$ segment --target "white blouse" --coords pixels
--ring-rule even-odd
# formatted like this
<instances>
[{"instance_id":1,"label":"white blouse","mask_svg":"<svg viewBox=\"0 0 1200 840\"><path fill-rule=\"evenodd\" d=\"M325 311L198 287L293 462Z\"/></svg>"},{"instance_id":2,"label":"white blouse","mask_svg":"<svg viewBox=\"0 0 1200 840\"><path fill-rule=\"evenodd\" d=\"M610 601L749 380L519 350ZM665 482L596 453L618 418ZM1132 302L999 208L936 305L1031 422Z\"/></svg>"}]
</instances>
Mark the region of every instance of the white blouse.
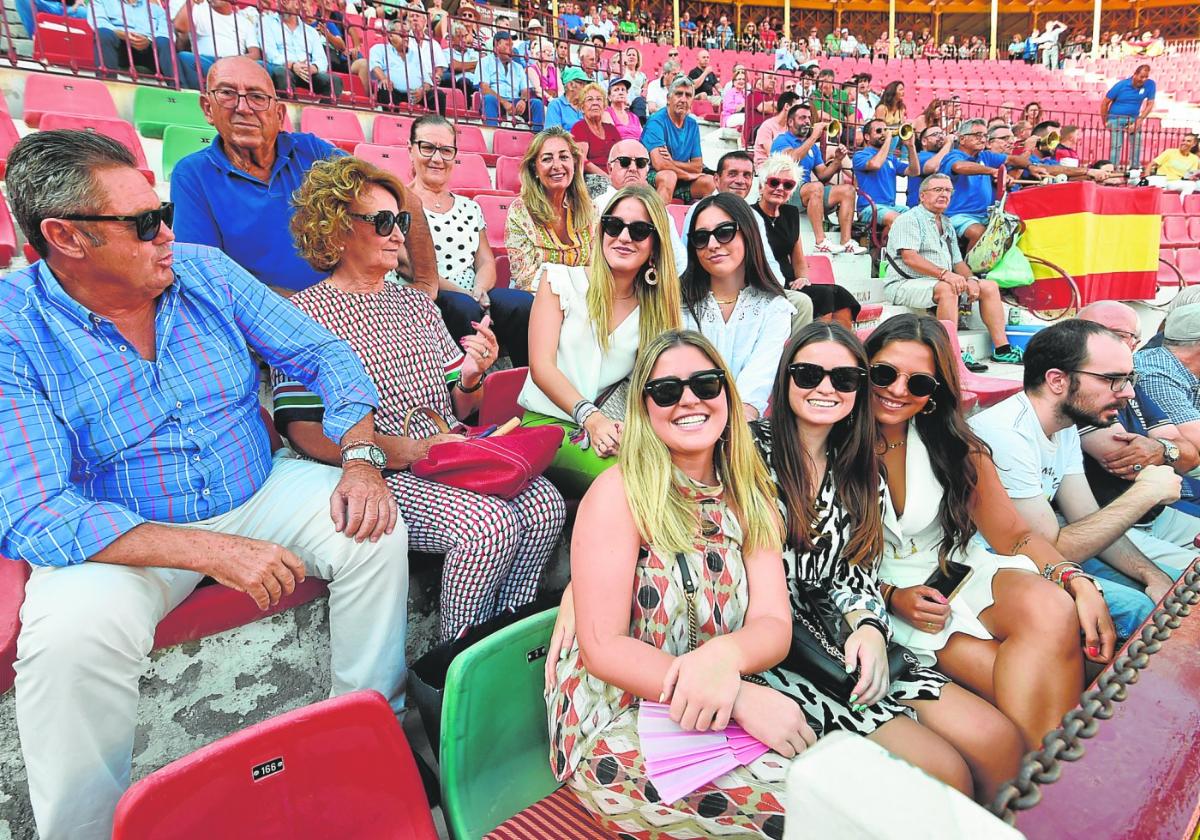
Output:
<instances>
[{"instance_id":1,"label":"white blouse","mask_svg":"<svg viewBox=\"0 0 1200 840\"><path fill-rule=\"evenodd\" d=\"M700 331L714 345L732 372L742 401L755 407L761 414L765 413L783 348L791 333L791 321L796 309L782 296L773 296L752 287L746 287L740 294L728 321L722 318L720 307L711 291L698 307L699 325L687 307L683 307L683 323L686 328Z\"/></svg>"},{"instance_id":2,"label":"white blouse","mask_svg":"<svg viewBox=\"0 0 1200 840\"><path fill-rule=\"evenodd\" d=\"M583 398L594 401L606 388L628 376L632 371L639 344L639 308L635 308L616 328L608 338L608 350L604 353L588 313L586 297L588 286L587 268L547 263L542 268L541 277L558 299L563 315L558 345L556 363L558 368ZM517 400L523 408L573 423L573 419L540 390L529 375Z\"/></svg>"}]
</instances>

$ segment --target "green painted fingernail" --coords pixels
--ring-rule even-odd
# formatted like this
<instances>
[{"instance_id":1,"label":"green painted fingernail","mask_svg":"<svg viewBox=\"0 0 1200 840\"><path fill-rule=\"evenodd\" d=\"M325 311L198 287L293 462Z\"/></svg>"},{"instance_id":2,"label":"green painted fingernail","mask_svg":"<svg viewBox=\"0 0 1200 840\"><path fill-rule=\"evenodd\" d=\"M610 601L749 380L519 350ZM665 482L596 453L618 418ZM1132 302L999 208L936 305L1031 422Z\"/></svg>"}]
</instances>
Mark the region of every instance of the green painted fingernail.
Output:
<instances>
[{"instance_id":1,"label":"green painted fingernail","mask_svg":"<svg viewBox=\"0 0 1200 840\"><path fill-rule=\"evenodd\" d=\"M852 694L849 699L851 704L854 704L857 699L857 694Z\"/></svg>"}]
</instances>

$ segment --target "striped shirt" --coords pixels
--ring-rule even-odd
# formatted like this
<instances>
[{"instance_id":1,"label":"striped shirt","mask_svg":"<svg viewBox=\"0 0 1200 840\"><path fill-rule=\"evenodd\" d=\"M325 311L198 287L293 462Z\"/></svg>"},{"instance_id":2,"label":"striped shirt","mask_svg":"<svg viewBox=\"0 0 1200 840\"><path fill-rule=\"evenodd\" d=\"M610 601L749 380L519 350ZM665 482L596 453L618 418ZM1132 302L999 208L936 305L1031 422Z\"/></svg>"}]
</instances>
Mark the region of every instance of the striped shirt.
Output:
<instances>
[{"instance_id":1,"label":"striped shirt","mask_svg":"<svg viewBox=\"0 0 1200 840\"><path fill-rule=\"evenodd\" d=\"M945 215L941 216L943 229L938 229L937 221L933 213L918 205L900 214L893 223L888 236L886 252L900 269L899 270L888 260L884 281L885 285L901 280L918 278L919 274L903 262L900 253L904 249L916 251L923 258L942 269L953 269L962 259L955 232Z\"/></svg>"},{"instance_id":2,"label":"striped shirt","mask_svg":"<svg viewBox=\"0 0 1200 840\"><path fill-rule=\"evenodd\" d=\"M1166 415L1170 422L1177 426L1200 419L1200 381L1166 346L1140 350L1134 354L1135 368L1140 375L1138 386L1155 405Z\"/></svg>"},{"instance_id":3,"label":"striped shirt","mask_svg":"<svg viewBox=\"0 0 1200 840\"><path fill-rule=\"evenodd\" d=\"M155 360L145 361L111 322L91 313L68 295L43 260L8 275L0 288L0 394L5 410L0 420L0 446L8 466L0 477L0 554L36 565L60 566L81 563L145 520L184 524L223 514L245 502L262 484L271 468L270 444L259 414L258 371L251 350L324 396L324 432L337 441L379 401L375 389L350 349L214 248L176 243L173 247L175 282L159 297L155 319Z\"/></svg>"}]
</instances>

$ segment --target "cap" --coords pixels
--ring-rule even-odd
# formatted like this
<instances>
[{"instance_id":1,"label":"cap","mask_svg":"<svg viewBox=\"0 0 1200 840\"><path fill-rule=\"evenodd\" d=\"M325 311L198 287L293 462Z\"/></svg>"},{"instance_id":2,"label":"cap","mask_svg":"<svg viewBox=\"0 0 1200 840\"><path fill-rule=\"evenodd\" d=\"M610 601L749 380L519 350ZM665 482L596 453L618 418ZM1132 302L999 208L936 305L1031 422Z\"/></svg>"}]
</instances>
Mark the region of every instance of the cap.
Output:
<instances>
[{"instance_id":1,"label":"cap","mask_svg":"<svg viewBox=\"0 0 1200 840\"><path fill-rule=\"evenodd\" d=\"M494 43L501 40L514 40L511 32L504 30L497 30L494 35L493 40Z\"/></svg>"},{"instance_id":2,"label":"cap","mask_svg":"<svg viewBox=\"0 0 1200 840\"><path fill-rule=\"evenodd\" d=\"M535 18L531 20L527 23L527 29L539 29L543 28L543 24L540 20Z\"/></svg>"},{"instance_id":3,"label":"cap","mask_svg":"<svg viewBox=\"0 0 1200 840\"><path fill-rule=\"evenodd\" d=\"M592 81L582 69L575 67L571 67L562 72L561 79L564 84L575 81L591 82Z\"/></svg>"},{"instance_id":4,"label":"cap","mask_svg":"<svg viewBox=\"0 0 1200 840\"><path fill-rule=\"evenodd\" d=\"M618 77L611 80L608 85L608 90L611 91L614 87L624 85L627 89L631 89L632 83L629 79Z\"/></svg>"},{"instance_id":5,"label":"cap","mask_svg":"<svg viewBox=\"0 0 1200 840\"><path fill-rule=\"evenodd\" d=\"M1168 314L1164 330L1164 339L1174 341L1193 341L1200 340L1200 303L1193 303L1179 307Z\"/></svg>"}]
</instances>

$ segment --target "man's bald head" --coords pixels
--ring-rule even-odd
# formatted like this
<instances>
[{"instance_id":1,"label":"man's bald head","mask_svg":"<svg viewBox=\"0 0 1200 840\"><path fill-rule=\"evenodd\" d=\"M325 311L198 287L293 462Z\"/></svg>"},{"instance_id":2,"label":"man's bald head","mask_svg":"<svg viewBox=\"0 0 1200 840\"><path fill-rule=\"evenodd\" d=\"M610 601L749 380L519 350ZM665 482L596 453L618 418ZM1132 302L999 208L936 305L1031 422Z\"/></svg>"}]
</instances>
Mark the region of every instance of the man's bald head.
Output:
<instances>
[{"instance_id":1,"label":"man's bald head","mask_svg":"<svg viewBox=\"0 0 1200 840\"><path fill-rule=\"evenodd\" d=\"M614 144L609 153L608 160L608 170L611 183L616 190L628 186L646 184L649 170L649 154L645 146L637 140L627 139ZM629 166L621 166L622 160L626 160Z\"/></svg>"},{"instance_id":2,"label":"man's bald head","mask_svg":"<svg viewBox=\"0 0 1200 840\"><path fill-rule=\"evenodd\" d=\"M273 162L275 143L287 114L285 106L278 101L271 78L263 66L246 56L221 58L211 66L207 76L207 92L200 100L206 119L217 129L227 153L235 163L238 156L251 155L260 160L265 156ZM217 100L230 97L229 90L239 94L230 105Z\"/></svg>"},{"instance_id":3,"label":"man's bald head","mask_svg":"<svg viewBox=\"0 0 1200 840\"><path fill-rule=\"evenodd\" d=\"M1141 337L1139 316L1133 308L1119 301L1105 300L1095 302L1080 309L1076 315L1078 319L1097 323L1108 328L1122 338L1132 349L1136 349Z\"/></svg>"}]
</instances>

